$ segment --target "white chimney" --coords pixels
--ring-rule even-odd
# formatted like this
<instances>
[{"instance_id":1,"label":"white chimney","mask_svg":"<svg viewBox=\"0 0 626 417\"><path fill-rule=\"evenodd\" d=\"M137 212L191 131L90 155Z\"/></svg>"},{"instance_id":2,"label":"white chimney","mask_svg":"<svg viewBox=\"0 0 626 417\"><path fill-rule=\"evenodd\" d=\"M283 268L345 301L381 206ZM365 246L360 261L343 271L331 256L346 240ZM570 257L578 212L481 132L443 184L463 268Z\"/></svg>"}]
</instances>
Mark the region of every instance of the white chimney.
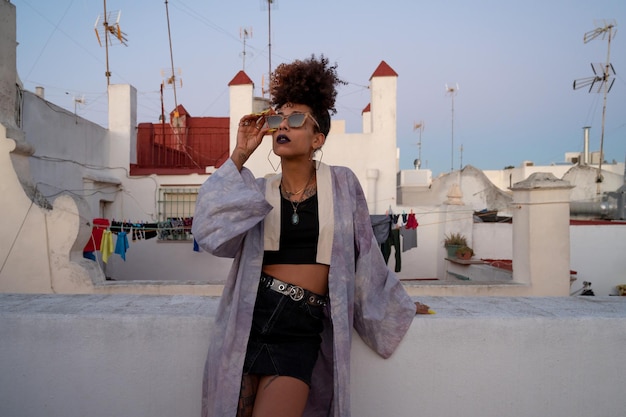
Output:
<instances>
[{"instance_id":1,"label":"white chimney","mask_svg":"<svg viewBox=\"0 0 626 417\"><path fill-rule=\"evenodd\" d=\"M35 94L39 97L43 99L44 99L44 87L40 86L36 86L38 87L35 87Z\"/></svg>"},{"instance_id":2,"label":"white chimney","mask_svg":"<svg viewBox=\"0 0 626 417\"><path fill-rule=\"evenodd\" d=\"M583 158L582 162L585 166L589 164L589 132L590 128L589 126L585 126L584 128L583 126L584 132L584 145Z\"/></svg>"}]
</instances>

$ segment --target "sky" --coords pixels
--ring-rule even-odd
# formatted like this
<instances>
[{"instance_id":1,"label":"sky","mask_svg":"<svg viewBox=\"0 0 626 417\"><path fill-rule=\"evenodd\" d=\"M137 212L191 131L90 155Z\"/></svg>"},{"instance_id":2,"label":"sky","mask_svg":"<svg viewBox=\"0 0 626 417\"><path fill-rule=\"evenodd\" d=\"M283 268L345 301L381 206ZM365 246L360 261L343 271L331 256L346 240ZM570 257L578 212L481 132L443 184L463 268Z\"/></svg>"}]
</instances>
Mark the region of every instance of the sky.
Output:
<instances>
[{"instance_id":1,"label":"sky","mask_svg":"<svg viewBox=\"0 0 626 417\"><path fill-rule=\"evenodd\" d=\"M619 24L626 24L626 0L450 0L430 1L408 0L315 0L274 0L268 12L268 0L133 0L105 0L108 12L119 12L119 26L127 39L126 46L117 43L109 47L108 58L111 84L132 84L138 91L138 122L157 122L161 111L160 84L174 70L181 86L164 90L163 105L167 113L181 103L192 116L229 116L228 84L242 68L255 83L255 95L260 96L269 69L271 44L271 66L322 54L338 66L338 75L348 84L339 87L334 118L345 120L347 133L361 132L361 113L370 101L369 79L382 60L398 72L397 138L401 169L413 169L415 159L421 156L422 168L432 169L434 176L469 164L484 170L500 169L530 161L542 166L565 161L565 153L583 151L583 126L590 126L590 150L600 150L603 108L606 108L604 128L604 160L623 162L626 157L626 76L626 41ZM107 126L106 48L99 45L93 26L104 11L104 0L12 0L17 12L17 69L25 90L44 87L46 99L100 125ZM610 22L616 23L617 31L611 40L610 61L617 75L604 107L604 94L573 88L573 81L593 76L591 63L605 64L608 53L608 35L585 43L583 35Z\"/></svg>"}]
</instances>

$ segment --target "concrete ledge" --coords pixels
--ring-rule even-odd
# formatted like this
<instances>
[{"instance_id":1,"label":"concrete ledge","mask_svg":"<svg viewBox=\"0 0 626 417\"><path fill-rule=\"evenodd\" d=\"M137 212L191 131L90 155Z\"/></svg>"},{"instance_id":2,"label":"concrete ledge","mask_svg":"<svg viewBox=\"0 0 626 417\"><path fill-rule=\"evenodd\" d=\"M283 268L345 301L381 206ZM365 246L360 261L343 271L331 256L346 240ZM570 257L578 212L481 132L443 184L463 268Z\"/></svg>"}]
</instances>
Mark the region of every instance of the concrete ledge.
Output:
<instances>
[{"instance_id":1,"label":"concrete ledge","mask_svg":"<svg viewBox=\"0 0 626 417\"><path fill-rule=\"evenodd\" d=\"M380 359L355 336L352 365L352 415L361 417L428 415L434 416L531 417L542 415L576 417L623 415L626 404L623 390L626 385L626 362L622 359L626 340L626 297L513 298L495 297L420 297L438 312L432 316L417 316L397 352L388 360ZM31 295L1 294L0 299L0 416L93 417L128 416L200 416L201 375L217 300L213 297L187 296L85 295Z\"/></svg>"}]
</instances>

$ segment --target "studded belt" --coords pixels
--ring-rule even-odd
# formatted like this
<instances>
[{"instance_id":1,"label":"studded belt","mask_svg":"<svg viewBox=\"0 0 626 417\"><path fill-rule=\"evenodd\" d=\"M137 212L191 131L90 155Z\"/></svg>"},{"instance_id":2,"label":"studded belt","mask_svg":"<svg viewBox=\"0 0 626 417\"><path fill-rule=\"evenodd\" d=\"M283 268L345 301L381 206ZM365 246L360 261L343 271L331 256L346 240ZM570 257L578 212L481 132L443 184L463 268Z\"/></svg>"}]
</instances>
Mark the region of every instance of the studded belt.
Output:
<instances>
[{"instance_id":1,"label":"studded belt","mask_svg":"<svg viewBox=\"0 0 626 417\"><path fill-rule=\"evenodd\" d=\"M262 273L261 276L260 281L262 285L271 290L282 294L289 297L295 301L303 301L313 306L325 306L327 303L327 297L316 294L299 286L287 283L269 275Z\"/></svg>"}]
</instances>

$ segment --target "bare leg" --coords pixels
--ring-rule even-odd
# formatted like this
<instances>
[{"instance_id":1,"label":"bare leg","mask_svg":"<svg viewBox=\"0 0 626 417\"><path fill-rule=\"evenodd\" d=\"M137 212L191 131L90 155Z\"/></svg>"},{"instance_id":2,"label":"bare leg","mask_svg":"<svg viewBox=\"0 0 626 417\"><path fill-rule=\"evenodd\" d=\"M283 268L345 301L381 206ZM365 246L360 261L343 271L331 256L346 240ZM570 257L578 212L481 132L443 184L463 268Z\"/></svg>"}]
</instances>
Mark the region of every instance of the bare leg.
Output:
<instances>
[{"instance_id":1,"label":"bare leg","mask_svg":"<svg viewBox=\"0 0 626 417\"><path fill-rule=\"evenodd\" d=\"M309 391L309 386L304 382L296 378L285 376L264 376L259 379L258 389L254 406L254 417L301 417L307 402Z\"/></svg>"},{"instance_id":2,"label":"bare leg","mask_svg":"<svg viewBox=\"0 0 626 417\"><path fill-rule=\"evenodd\" d=\"M243 375L242 377L238 408L236 417L252 417L257 391L259 384L259 376L255 375Z\"/></svg>"}]
</instances>

